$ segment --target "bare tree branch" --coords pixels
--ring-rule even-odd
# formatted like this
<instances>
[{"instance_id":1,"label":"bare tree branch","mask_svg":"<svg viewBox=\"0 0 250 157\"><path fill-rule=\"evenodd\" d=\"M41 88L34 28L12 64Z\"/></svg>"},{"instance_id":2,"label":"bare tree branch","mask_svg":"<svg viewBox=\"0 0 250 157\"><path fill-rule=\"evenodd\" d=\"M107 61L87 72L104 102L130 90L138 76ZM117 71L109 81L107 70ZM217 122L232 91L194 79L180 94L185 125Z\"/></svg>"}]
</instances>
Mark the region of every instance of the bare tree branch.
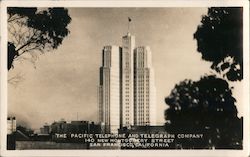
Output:
<instances>
[{"instance_id":1,"label":"bare tree branch","mask_svg":"<svg viewBox=\"0 0 250 157\"><path fill-rule=\"evenodd\" d=\"M15 18L9 19L8 18L8 22L10 22L18 20L24 18L24 16L20 16ZM12 17L13 17L13 16L12 15Z\"/></svg>"},{"instance_id":2,"label":"bare tree branch","mask_svg":"<svg viewBox=\"0 0 250 157\"><path fill-rule=\"evenodd\" d=\"M24 80L24 78L22 74L20 73L17 74L13 76L8 78L8 83L16 87L20 82Z\"/></svg>"}]
</instances>

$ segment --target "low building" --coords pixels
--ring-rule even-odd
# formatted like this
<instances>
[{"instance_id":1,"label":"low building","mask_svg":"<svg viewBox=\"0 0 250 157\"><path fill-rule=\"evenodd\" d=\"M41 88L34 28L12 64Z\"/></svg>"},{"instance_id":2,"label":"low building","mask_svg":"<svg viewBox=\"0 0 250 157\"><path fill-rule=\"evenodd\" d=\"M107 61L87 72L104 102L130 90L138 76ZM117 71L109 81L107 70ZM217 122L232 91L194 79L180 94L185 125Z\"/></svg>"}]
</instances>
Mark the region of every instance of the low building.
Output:
<instances>
[{"instance_id":1,"label":"low building","mask_svg":"<svg viewBox=\"0 0 250 157\"><path fill-rule=\"evenodd\" d=\"M69 123L68 123L65 121L58 121L60 122L54 122L53 124L52 122L50 135L52 136L52 141L61 142L73 142L75 143L82 142L84 141L80 138L72 138L72 134L80 135L85 134L96 134L101 133L101 126L96 124L93 122L89 123L88 121L72 121Z\"/></svg>"},{"instance_id":2,"label":"low building","mask_svg":"<svg viewBox=\"0 0 250 157\"><path fill-rule=\"evenodd\" d=\"M7 120L7 134L9 135L15 132L16 130L16 118L14 117L8 117Z\"/></svg>"},{"instance_id":3,"label":"low building","mask_svg":"<svg viewBox=\"0 0 250 157\"><path fill-rule=\"evenodd\" d=\"M50 126L47 124L46 124L41 128L40 129L40 133L43 134L50 134Z\"/></svg>"},{"instance_id":4,"label":"low building","mask_svg":"<svg viewBox=\"0 0 250 157\"><path fill-rule=\"evenodd\" d=\"M52 134L59 133L59 134L66 133L66 134L71 133L87 133L85 134L92 133L99 133L101 132L101 128L100 125L94 123L94 122L82 121L72 121L69 123L68 123L65 121L58 121L60 122L56 122L52 123L50 127L51 129L50 133Z\"/></svg>"}]
</instances>

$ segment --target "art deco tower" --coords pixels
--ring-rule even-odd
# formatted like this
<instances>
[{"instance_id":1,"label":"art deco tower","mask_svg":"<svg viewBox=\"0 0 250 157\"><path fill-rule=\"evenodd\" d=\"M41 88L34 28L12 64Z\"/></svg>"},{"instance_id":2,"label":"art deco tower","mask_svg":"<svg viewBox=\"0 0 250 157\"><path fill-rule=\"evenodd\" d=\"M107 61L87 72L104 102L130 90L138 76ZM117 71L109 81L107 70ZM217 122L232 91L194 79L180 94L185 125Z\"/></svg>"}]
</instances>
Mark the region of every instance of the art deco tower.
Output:
<instances>
[{"instance_id":1,"label":"art deco tower","mask_svg":"<svg viewBox=\"0 0 250 157\"><path fill-rule=\"evenodd\" d=\"M137 47L134 52L134 125L140 126L151 125L155 125L156 123L156 116L155 109L156 111L155 96L154 71L152 65L151 52L149 47L141 46L143 47Z\"/></svg>"},{"instance_id":2,"label":"art deco tower","mask_svg":"<svg viewBox=\"0 0 250 157\"><path fill-rule=\"evenodd\" d=\"M125 36L122 37L122 47L112 46L105 46L103 50L102 61L102 66L100 69L100 78L98 102L99 102L99 120L101 123L103 132L108 133L117 133L119 128L128 127L135 125L140 126L151 125L155 125L155 119L156 115L155 110L156 109L155 102L155 96L154 73L152 66L151 56L151 52L149 47L143 46L135 48L135 37L128 32Z\"/></svg>"},{"instance_id":3,"label":"art deco tower","mask_svg":"<svg viewBox=\"0 0 250 157\"><path fill-rule=\"evenodd\" d=\"M133 36L128 32L127 35L123 36L122 39L122 44L121 65L121 103L121 109L120 107L121 112L120 121L121 121L120 126L123 127L128 127L134 124L134 120L133 116L134 112L133 101L134 97L133 96L133 70L133 53L135 46L135 37Z\"/></svg>"},{"instance_id":4,"label":"art deco tower","mask_svg":"<svg viewBox=\"0 0 250 157\"><path fill-rule=\"evenodd\" d=\"M120 48L116 46L105 46L102 53L102 66L100 69L100 75L99 96L98 95L99 103L99 120L104 128L102 130L106 133L117 133L120 126L120 61L119 63L120 57Z\"/></svg>"}]
</instances>

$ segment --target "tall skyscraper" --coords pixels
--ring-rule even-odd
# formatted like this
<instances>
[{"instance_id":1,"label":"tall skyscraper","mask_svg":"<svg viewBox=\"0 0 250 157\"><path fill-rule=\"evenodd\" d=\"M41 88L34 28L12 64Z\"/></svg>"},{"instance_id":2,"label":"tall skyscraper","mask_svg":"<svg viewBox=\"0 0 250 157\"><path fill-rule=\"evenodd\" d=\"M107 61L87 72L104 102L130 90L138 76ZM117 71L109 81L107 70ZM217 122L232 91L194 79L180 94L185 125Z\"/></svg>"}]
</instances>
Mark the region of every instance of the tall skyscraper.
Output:
<instances>
[{"instance_id":1,"label":"tall skyscraper","mask_svg":"<svg viewBox=\"0 0 250 157\"><path fill-rule=\"evenodd\" d=\"M133 53L135 46L135 37L133 36L129 33L126 34L128 35L123 36L122 41L122 45L121 64L121 111L121 118L120 116L121 124L120 122L121 127L128 127L134 124L133 119L134 121L133 114L133 67Z\"/></svg>"},{"instance_id":2,"label":"tall skyscraper","mask_svg":"<svg viewBox=\"0 0 250 157\"><path fill-rule=\"evenodd\" d=\"M119 63L120 57L120 48L116 46L105 46L102 53L102 66L100 69L100 77L99 94L98 99L99 97L99 120L104 127L104 132L107 133L117 133L120 126L120 61Z\"/></svg>"},{"instance_id":3,"label":"tall skyscraper","mask_svg":"<svg viewBox=\"0 0 250 157\"><path fill-rule=\"evenodd\" d=\"M152 65L151 52L149 47L141 46L143 47L137 47L134 51L134 125L140 126L151 125L155 125L156 123L156 117L155 109L156 111L155 96L154 73L154 71Z\"/></svg>"},{"instance_id":4,"label":"tall skyscraper","mask_svg":"<svg viewBox=\"0 0 250 157\"><path fill-rule=\"evenodd\" d=\"M121 48L114 46L105 46L103 50L102 61L102 66L100 69L100 73L99 96L98 95L99 103L99 121L101 122L104 133L117 133L119 128L128 127L135 125L143 126L148 125L155 125L155 108L156 110L155 101L155 96L154 73L152 66L151 56L151 52L149 47L144 46L135 48L135 37L129 33L122 37L122 44Z\"/></svg>"}]
</instances>

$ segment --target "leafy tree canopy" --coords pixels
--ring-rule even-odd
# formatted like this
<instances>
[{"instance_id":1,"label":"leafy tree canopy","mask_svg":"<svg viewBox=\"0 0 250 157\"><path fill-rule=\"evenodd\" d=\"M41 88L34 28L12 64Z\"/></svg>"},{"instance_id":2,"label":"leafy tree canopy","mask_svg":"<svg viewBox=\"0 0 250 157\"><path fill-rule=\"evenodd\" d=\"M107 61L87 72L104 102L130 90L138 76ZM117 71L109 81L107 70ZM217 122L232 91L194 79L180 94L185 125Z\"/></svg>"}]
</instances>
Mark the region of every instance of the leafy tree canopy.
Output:
<instances>
[{"instance_id":1,"label":"leafy tree canopy","mask_svg":"<svg viewBox=\"0 0 250 157\"><path fill-rule=\"evenodd\" d=\"M234 8L227 7L221 8L217 7L213 8L213 7L208 9L208 13L202 17L201 23L194 34L194 38L197 40L198 50L202 55L202 59L213 62L211 68L215 70L219 73L223 73L223 76L227 78L228 80L232 81L243 80L243 42L242 44L243 38L243 9L234 7Z\"/></svg>"},{"instance_id":2,"label":"leafy tree canopy","mask_svg":"<svg viewBox=\"0 0 250 157\"><path fill-rule=\"evenodd\" d=\"M13 65L13 61L17 58L23 54L27 52L31 54L36 51L44 52L52 49L56 49L62 42L65 37L70 33L67 27L71 20L70 16L68 14L68 10L64 8L25 8L11 7L7 9L8 15L8 27L9 39L8 37L9 42L8 46L11 46L11 48L8 48L8 65ZM12 67L8 66L8 70ZM13 47L15 48L13 51ZM12 57L14 54L14 58Z\"/></svg>"},{"instance_id":3,"label":"leafy tree canopy","mask_svg":"<svg viewBox=\"0 0 250 157\"><path fill-rule=\"evenodd\" d=\"M225 80L218 78L214 76L206 76L197 81L185 80L176 85L169 96L165 100L166 104L170 107L165 111L165 119L169 122L166 125L168 131L175 133L203 133L204 135L203 144L199 143L198 147L202 146L207 147L212 145L218 148L230 148L239 147L242 140L240 127L241 123L239 118L237 116L237 109L235 105L236 100L233 96L228 84ZM186 145L190 148L191 142Z\"/></svg>"}]
</instances>

